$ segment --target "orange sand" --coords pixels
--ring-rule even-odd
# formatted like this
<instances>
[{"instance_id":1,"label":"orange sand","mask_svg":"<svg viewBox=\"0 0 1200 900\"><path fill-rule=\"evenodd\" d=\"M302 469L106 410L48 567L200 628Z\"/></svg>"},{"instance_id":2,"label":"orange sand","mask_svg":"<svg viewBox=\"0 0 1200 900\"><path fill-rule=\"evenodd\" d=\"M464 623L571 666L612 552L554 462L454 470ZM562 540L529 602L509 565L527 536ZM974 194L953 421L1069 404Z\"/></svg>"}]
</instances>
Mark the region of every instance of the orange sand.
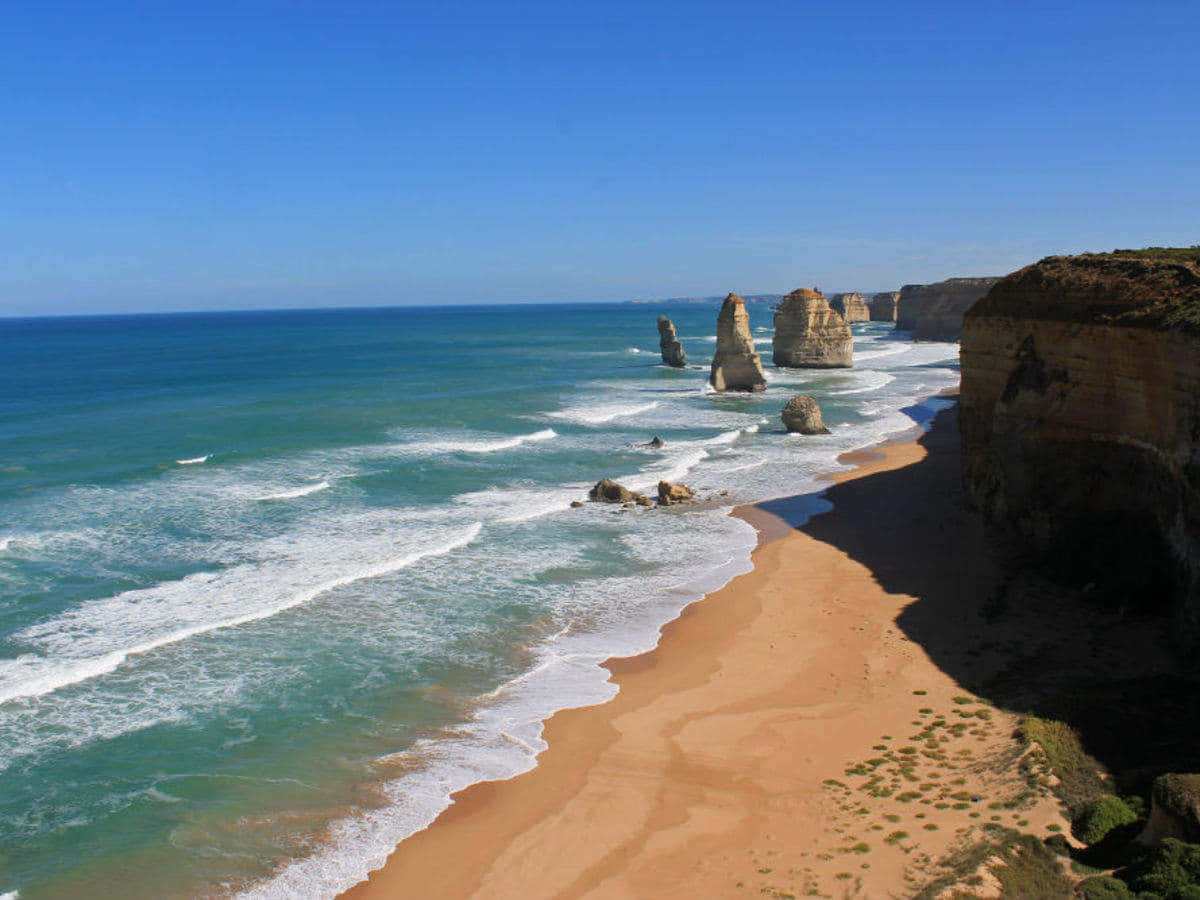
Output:
<instances>
[{"instance_id":1,"label":"orange sand","mask_svg":"<svg viewBox=\"0 0 1200 900\"><path fill-rule=\"evenodd\" d=\"M814 888L826 896L902 897L954 840L982 821L1000 818L984 802L932 805L935 792L964 791L992 800L1017 794L1011 715L997 710L946 747L966 762L926 766L911 782L928 779L923 801L871 796L846 769L888 747L898 752L935 710L954 723L963 691L896 622L907 606L949 598L924 628L949 645L978 624L978 606L996 575L980 526L958 503L957 433L950 409L921 440L891 444L851 458L859 468L837 477L828 495L836 508L798 530L760 507L741 511L764 535L750 572L692 606L665 629L657 650L607 664L621 690L611 703L557 713L545 727L548 746L534 771L510 780L467 788L429 828L401 843L381 870L343 896L350 898L701 898L802 895ZM1036 831L1057 817L1053 804L1041 799L1021 815ZM881 584L904 583L907 575L928 597L889 592ZM955 787L929 788L939 777Z\"/></svg>"}]
</instances>

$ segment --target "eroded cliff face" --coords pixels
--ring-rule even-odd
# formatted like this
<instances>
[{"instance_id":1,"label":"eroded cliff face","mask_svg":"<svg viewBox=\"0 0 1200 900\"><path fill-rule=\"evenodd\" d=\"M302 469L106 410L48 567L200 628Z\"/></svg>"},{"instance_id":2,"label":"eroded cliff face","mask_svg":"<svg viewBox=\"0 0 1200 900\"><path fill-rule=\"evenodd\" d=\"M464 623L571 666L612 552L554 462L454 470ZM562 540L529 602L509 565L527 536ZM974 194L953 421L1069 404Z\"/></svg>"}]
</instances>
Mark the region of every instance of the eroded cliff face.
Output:
<instances>
[{"instance_id":1,"label":"eroded cliff face","mask_svg":"<svg viewBox=\"0 0 1200 900\"><path fill-rule=\"evenodd\" d=\"M836 294L829 301L830 307L841 315L848 324L870 321L870 311L867 300L862 294L852 292Z\"/></svg>"},{"instance_id":2,"label":"eroded cliff face","mask_svg":"<svg viewBox=\"0 0 1200 900\"><path fill-rule=\"evenodd\" d=\"M852 365L852 336L849 326L840 314L833 309L823 295L815 290L801 288L785 296L778 307L774 318L773 359L776 366L799 368L821 368L848 367Z\"/></svg>"},{"instance_id":3,"label":"eroded cliff face","mask_svg":"<svg viewBox=\"0 0 1200 900\"><path fill-rule=\"evenodd\" d=\"M972 305L986 294L1000 280L995 277L971 277L967 278L952 278L938 283L923 285L905 285L900 292L897 315L897 329L911 331L914 340L956 341L960 339L964 314Z\"/></svg>"},{"instance_id":4,"label":"eroded cliff face","mask_svg":"<svg viewBox=\"0 0 1200 900\"><path fill-rule=\"evenodd\" d=\"M767 385L759 354L755 350L744 299L738 295L730 293L723 303L718 316L716 347L710 373L710 384L718 391L763 391Z\"/></svg>"},{"instance_id":5,"label":"eroded cliff face","mask_svg":"<svg viewBox=\"0 0 1200 900\"><path fill-rule=\"evenodd\" d=\"M1200 252L1195 259L1112 254L1049 258L1000 280L966 315L961 347L962 381L959 416L963 445L964 487L970 501L1017 536L1024 548L1068 572L1081 586L1094 585L1123 605L1146 605L1174 596L1187 634L1200 634L1200 262Z\"/></svg>"},{"instance_id":6,"label":"eroded cliff face","mask_svg":"<svg viewBox=\"0 0 1200 900\"><path fill-rule=\"evenodd\" d=\"M900 296L900 292L884 292L873 295L869 305L871 321L896 321Z\"/></svg>"}]
</instances>

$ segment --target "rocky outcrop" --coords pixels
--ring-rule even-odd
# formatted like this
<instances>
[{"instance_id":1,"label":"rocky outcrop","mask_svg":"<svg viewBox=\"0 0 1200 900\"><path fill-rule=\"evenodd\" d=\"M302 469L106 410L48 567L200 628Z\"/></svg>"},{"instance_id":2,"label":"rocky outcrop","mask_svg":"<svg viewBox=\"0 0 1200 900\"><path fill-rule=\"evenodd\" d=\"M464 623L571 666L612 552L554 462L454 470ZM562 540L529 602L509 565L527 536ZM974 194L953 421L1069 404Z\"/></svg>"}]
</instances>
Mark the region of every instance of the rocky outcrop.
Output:
<instances>
[{"instance_id":1,"label":"rocky outcrop","mask_svg":"<svg viewBox=\"0 0 1200 900\"><path fill-rule=\"evenodd\" d=\"M781 412L781 417L787 432L809 435L830 433L829 429L825 427L820 408L816 400L808 395L799 395L790 399Z\"/></svg>"},{"instance_id":2,"label":"rocky outcrop","mask_svg":"<svg viewBox=\"0 0 1200 900\"><path fill-rule=\"evenodd\" d=\"M761 391L765 389L766 381L760 357L755 350L749 324L749 318L743 298L731 292L726 298L718 315L716 348L711 367L710 384L718 391Z\"/></svg>"},{"instance_id":3,"label":"rocky outcrop","mask_svg":"<svg viewBox=\"0 0 1200 900\"><path fill-rule=\"evenodd\" d=\"M663 363L671 367L680 368L686 367L686 359L683 347L677 337L675 327L671 320L664 316L660 316L657 323L660 339L660 349Z\"/></svg>"},{"instance_id":4,"label":"rocky outcrop","mask_svg":"<svg viewBox=\"0 0 1200 900\"><path fill-rule=\"evenodd\" d=\"M693 490L684 485L661 480L657 485L658 503L663 506L668 506L676 503L690 501L694 496Z\"/></svg>"},{"instance_id":5,"label":"rocky outcrop","mask_svg":"<svg viewBox=\"0 0 1200 900\"><path fill-rule=\"evenodd\" d=\"M866 298L857 292L835 294L829 301L830 307L841 315L848 324L870 321L870 309Z\"/></svg>"},{"instance_id":6,"label":"rocky outcrop","mask_svg":"<svg viewBox=\"0 0 1200 900\"><path fill-rule=\"evenodd\" d=\"M822 294L815 290L801 288L785 296L777 309L774 319L773 359L776 366L799 368L827 368L848 367L852 365L852 336L849 326L839 313L832 309Z\"/></svg>"},{"instance_id":7,"label":"rocky outcrop","mask_svg":"<svg viewBox=\"0 0 1200 900\"><path fill-rule=\"evenodd\" d=\"M900 297L900 292L884 292L873 295L869 305L871 321L885 321L896 322Z\"/></svg>"},{"instance_id":8,"label":"rocky outcrop","mask_svg":"<svg viewBox=\"0 0 1200 900\"><path fill-rule=\"evenodd\" d=\"M966 315L961 347L962 383L959 409L965 490L971 502L1020 539L1020 546L1041 555L1063 577L1122 606L1175 599L1182 627L1177 633L1193 637L1200 633L1200 408L1200 251L1148 251L1047 258L1000 280Z\"/></svg>"},{"instance_id":9,"label":"rocky outcrop","mask_svg":"<svg viewBox=\"0 0 1200 900\"><path fill-rule=\"evenodd\" d=\"M604 478L593 486L588 495L588 499L595 502L616 503L635 503L646 498L641 494L631 490L608 478Z\"/></svg>"},{"instance_id":10,"label":"rocky outcrop","mask_svg":"<svg viewBox=\"0 0 1200 900\"><path fill-rule=\"evenodd\" d=\"M984 296L999 279L994 277L972 277L968 278L952 278L938 283L923 285L905 285L900 292L897 314L897 329L911 332L914 340L949 341L960 341L964 313L978 300Z\"/></svg>"},{"instance_id":11,"label":"rocky outcrop","mask_svg":"<svg viewBox=\"0 0 1200 900\"><path fill-rule=\"evenodd\" d=\"M1167 838L1174 838L1191 843L1200 842L1200 775L1190 774L1164 774L1155 779L1151 795L1151 813L1137 841L1145 846L1156 846Z\"/></svg>"}]
</instances>

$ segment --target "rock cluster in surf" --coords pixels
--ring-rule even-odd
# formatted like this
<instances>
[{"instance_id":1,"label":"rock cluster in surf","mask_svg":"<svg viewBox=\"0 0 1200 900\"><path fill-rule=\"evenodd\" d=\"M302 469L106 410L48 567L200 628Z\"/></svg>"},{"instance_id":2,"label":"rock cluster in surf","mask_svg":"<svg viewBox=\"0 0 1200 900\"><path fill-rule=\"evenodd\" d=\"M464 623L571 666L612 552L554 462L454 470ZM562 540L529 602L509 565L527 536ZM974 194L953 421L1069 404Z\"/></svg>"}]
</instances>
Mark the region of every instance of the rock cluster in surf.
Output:
<instances>
[{"instance_id":1,"label":"rock cluster in surf","mask_svg":"<svg viewBox=\"0 0 1200 900\"><path fill-rule=\"evenodd\" d=\"M834 368L851 366L853 342L849 326L840 314L832 309L823 295L815 289L801 288L785 296L778 307L774 319L773 360L776 366L799 368Z\"/></svg>"},{"instance_id":2,"label":"rock cluster in surf","mask_svg":"<svg viewBox=\"0 0 1200 900\"><path fill-rule=\"evenodd\" d=\"M765 390L766 380L760 356L755 350L744 299L736 294L730 292L725 299L718 316L716 346L710 373L710 383L716 391L744 391L755 392Z\"/></svg>"},{"instance_id":3,"label":"rock cluster in surf","mask_svg":"<svg viewBox=\"0 0 1200 900\"><path fill-rule=\"evenodd\" d=\"M684 349L677 337L675 326L667 316L659 316L657 323L660 340L659 344L663 363L674 368L686 368L686 357Z\"/></svg>"}]
</instances>

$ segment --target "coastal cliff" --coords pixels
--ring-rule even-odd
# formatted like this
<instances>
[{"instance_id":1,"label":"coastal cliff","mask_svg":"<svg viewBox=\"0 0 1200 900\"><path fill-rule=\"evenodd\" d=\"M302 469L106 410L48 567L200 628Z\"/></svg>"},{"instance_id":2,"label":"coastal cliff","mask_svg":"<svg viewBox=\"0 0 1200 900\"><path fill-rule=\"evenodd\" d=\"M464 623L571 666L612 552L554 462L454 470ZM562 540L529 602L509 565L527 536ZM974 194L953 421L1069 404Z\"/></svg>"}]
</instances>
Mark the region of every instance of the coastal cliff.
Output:
<instances>
[{"instance_id":1,"label":"coastal cliff","mask_svg":"<svg viewBox=\"0 0 1200 900\"><path fill-rule=\"evenodd\" d=\"M870 321L886 321L895 322L897 318L898 306L901 292L885 292L874 294L869 304Z\"/></svg>"},{"instance_id":2,"label":"coastal cliff","mask_svg":"<svg viewBox=\"0 0 1200 900\"><path fill-rule=\"evenodd\" d=\"M849 326L840 314L834 310L819 291L802 288L785 295L774 316L773 360L776 366L799 368L835 368L851 366L853 342Z\"/></svg>"},{"instance_id":3,"label":"coastal cliff","mask_svg":"<svg viewBox=\"0 0 1200 900\"><path fill-rule=\"evenodd\" d=\"M729 293L723 303L718 316L716 348L711 366L710 382L716 391L763 391L767 385L759 354L755 350L744 299L737 294Z\"/></svg>"},{"instance_id":4,"label":"coastal cliff","mask_svg":"<svg viewBox=\"0 0 1200 900\"><path fill-rule=\"evenodd\" d=\"M848 324L870 321L870 309L866 298L861 294L853 292L836 294L829 301L831 308L838 312Z\"/></svg>"},{"instance_id":5,"label":"coastal cliff","mask_svg":"<svg viewBox=\"0 0 1200 900\"><path fill-rule=\"evenodd\" d=\"M1001 280L966 314L961 347L962 381L959 416L963 445L964 487L970 502L1015 534L1024 545L1091 590L1109 594L1116 603L1146 606L1176 598L1182 623L1193 638L1200 632L1200 384L1200 250L1152 250L1046 258Z\"/></svg>"},{"instance_id":6,"label":"coastal cliff","mask_svg":"<svg viewBox=\"0 0 1200 900\"><path fill-rule=\"evenodd\" d=\"M900 292L897 314L897 329L911 332L914 340L955 341L960 339L964 314L973 304L987 293L999 279L995 277L968 277L948 279L937 283L922 285L905 285Z\"/></svg>"}]
</instances>

